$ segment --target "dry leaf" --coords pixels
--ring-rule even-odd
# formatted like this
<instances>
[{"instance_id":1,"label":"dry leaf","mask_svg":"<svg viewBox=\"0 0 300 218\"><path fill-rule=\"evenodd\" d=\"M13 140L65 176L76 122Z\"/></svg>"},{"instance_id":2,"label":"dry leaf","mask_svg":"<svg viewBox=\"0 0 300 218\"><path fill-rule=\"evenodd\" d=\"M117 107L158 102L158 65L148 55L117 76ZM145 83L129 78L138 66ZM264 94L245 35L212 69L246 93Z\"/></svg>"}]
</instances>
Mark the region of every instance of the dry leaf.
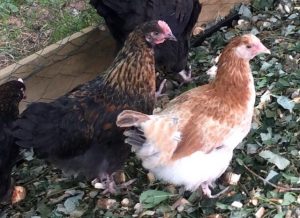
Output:
<instances>
[{"instance_id":1,"label":"dry leaf","mask_svg":"<svg viewBox=\"0 0 300 218\"><path fill-rule=\"evenodd\" d=\"M264 217L263 216L265 212L265 211L264 207L260 207L256 213L255 212L255 217L258 218Z\"/></svg>"},{"instance_id":2,"label":"dry leaf","mask_svg":"<svg viewBox=\"0 0 300 218\"><path fill-rule=\"evenodd\" d=\"M203 32L204 32L205 29L201 27L195 27L193 31L193 34L194 36L199 34Z\"/></svg>"},{"instance_id":3,"label":"dry leaf","mask_svg":"<svg viewBox=\"0 0 300 218\"><path fill-rule=\"evenodd\" d=\"M128 207L130 204L130 200L128 198L124 198L121 202L121 205L125 207Z\"/></svg>"},{"instance_id":4,"label":"dry leaf","mask_svg":"<svg viewBox=\"0 0 300 218\"><path fill-rule=\"evenodd\" d=\"M227 172L225 175L225 182L228 184L233 185L237 185L238 181L239 182L241 174L236 174L232 172Z\"/></svg>"},{"instance_id":5,"label":"dry leaf","mask_svg":"<svg viewBox=\"0 0 300 218\"><path fill-rule=\"evenodd\" d=\"M178 199L172 206L173 209L175 209L181 206L185 207L183 206L187 205L190 205L190 202L186 199L182 197Z\"/></svg>"},{"instance_id":6,"label":"dry leaf","mask_svg":"<svg viewBox=\"0 0 300 218\"><path fill-rule=\"evenodd\" d=\"M230 205L237 208L242 208L243 206L243 204L242 203L238 201L235 201Z\"/></svg>"},{"instance_id":7,"label":"dry leaf","mask_svg":"<svg viewBox=\"0 0 300 218\"><path fill-rule=\"evenodd\" d=\"M147 172L147 177L150 184L153 184L154 183L156 179L153 173L149 172L148 174Z\"/></svg>"},{"instance_id":8,"label":"dry leaf","mask_svg":"<svg viewBox=\"0 0 300 218\"><path fill-rule=\"evenodd\" d=\"M102 209L110 209L117 203L116 200L113 199L101 198L99 200L98 198L97 205L98 207Z\"/></svg>"},{"instance_id":9,"label":"dry leaf","mask_svg":"<svg viewBox=\"0 0 300 218\"><path fill-rule=\"evenodd\" d=\"M207 218L223 218L223 216L219 214L213 214L206 217Z\"/></svg>"},{"instance_id":10,"label":"dry leaf","mask_svg":"<svg viewBox=\"0 0 300 218\"><path fill-rule=\"evenodd\" d=\"M12 198L12 204L14 204L24 199L25 199L26 195L26 189L24 187L20 186L15 186L13 191Z\"/></svg>"},{"instance_id":11,"label":"dry leaf","mask_svg":"<svg viewBox=\"0 0 300 218\"><path fill-rule=\"evenodd\" d=\"M116 183L117 184L121 184L126 182L126 177L123 171L119 171L117 172L113 175L114 179L114 180Z\"/></svg>"}]
</instances>

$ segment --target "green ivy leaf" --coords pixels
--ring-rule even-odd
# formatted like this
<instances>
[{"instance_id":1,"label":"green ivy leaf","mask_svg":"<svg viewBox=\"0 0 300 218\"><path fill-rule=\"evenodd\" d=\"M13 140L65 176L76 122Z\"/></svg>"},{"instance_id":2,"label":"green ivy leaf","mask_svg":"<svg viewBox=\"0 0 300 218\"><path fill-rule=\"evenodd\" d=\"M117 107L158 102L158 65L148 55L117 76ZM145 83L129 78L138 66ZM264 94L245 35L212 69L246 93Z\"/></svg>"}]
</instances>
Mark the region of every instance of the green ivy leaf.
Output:
<instances>
[{"instance_id":1,"label":"green ivy leaf","mask_svg":"<svg viewBox=\"0 0 300 218\"><path fill-rule=\"evenodd\" d=\"M284 198L282 204L282 205L287 206L295 202L296 202L297 199L296 198L291 192L288 192L284 194Z\"/></svg>"},{"instance_id":2,"label":"green ivy leaf","mask_svg":"<svg viewBox=\"0 0 300 218\"><path fill-rule=\"evenodd\" d=\"M140 201L143 205L143 207L147 209L152 208L164 201L170 198L170 197L174 195L168 192L161 191L155 190L148 190L144 192L140 195Z\"/></svg>"},{"instance_id":3,"label":"green ivy leaf","mask_svg":"<svg viewBox=\"0 0 300 218\"><path fill-rule=\"evenodd\" d=\"M277 169L284 170L289 164L290 166L290 161L283 157L268 150L264 150L259 153L259 156L265 159L269 162L274 164L279 168Z\"/></svg>"},{"instance_id":4,"label":"green ivy leaf","mask_svg":"<svg viewBox=\"0 0 300 218\"><path fill-rule=\"evenodd\" d=\"M294 102L288 98L284 96L276 96L277 98L277 103L283 107L285 109L289 110L291 113L295 105L295 102Z\"/></svg>"}]
</instances>

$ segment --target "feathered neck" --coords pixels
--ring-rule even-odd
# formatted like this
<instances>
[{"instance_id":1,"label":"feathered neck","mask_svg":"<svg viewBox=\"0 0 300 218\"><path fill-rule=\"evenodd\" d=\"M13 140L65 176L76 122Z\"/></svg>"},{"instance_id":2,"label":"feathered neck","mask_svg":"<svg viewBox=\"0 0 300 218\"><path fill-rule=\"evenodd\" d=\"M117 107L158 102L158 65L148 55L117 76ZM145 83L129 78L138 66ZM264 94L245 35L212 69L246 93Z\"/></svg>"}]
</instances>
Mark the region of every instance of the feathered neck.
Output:
<instances>
[{"instance_id":1,"label":"feathered neck","mask_svg":"<svg viewBox=\"0 0 300 218\"><path fill-rule=\"evenodd\" d=\"M238 57L235 53L235 49L228 49L223 52L219 60L217 73L215 79L212 83L212 85L219 95L226 100L230 101L230 100L234 101L236 105L243 105L249 101L253 101L255 97L255 92L253 78L250 66L249 61Z\"/></svg>"},{"instance_id":2,"label":"feathered neck","mask_svg":"<svg viewBox=\"0 0 300 218\"><path fill-rule=\"evenodd\" d=\"M231 50L223 52L219 60L217 72L216 77L214 82L217 86L219 83L223 84L222 87L224 84L232 86L231 87L231 88L240 87L249 82L249 77L252 77L249 61L244 59L240 58L236 55L234 50Z\"/></svg>"},{"instance_id":3,"label":"feathered neck","mask_svg":"<svg viewBox=\"0 0 300 218\"><path fill-rule=\"evenodd\" d=\"M116 57L104 76L105 84L121 92L125 92L129 94L136 95L134 94L144 95L146 94L151 96L155 96L155 69L154 54L153 47L148 43L146 41L141 31L136 30L136 31L130 34L123 47Z\"/></svg>"}]
</instances>

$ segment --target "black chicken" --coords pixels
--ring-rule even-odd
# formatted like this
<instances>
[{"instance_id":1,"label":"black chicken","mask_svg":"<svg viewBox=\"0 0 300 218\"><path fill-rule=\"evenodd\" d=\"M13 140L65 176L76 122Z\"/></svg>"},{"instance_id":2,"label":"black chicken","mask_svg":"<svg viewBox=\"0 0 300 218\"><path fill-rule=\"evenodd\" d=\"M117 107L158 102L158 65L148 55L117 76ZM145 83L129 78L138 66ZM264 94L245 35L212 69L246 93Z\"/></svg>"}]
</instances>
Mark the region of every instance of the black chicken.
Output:
<instances>
[{"instance_id":1,"label":"black chicken","mask_svg":"<svg viewBox=\"0 0 300 218\"><path fill-rule=\"evenodd\" d=\"M156 68L165 72L179 73L185 81L191 81L191 73L190 68L187 64L190 38L192 30L197 20L201 10L201 6L198 0L149 0L145 1L137 0L91 0L90 4L94 6L99 14L103 17L111 33L118 43L119 47L121 47L129 33L139 24L154 19L162 19L168 23L173 33L177 39L177 41L167 41L155 47L155 58Z\"/></svg>"},{"instance_id":2,"label":"black chicken","mask_svg":"<svg viewBox=\"0 0 300 218\"><path fill-rule=\"evenodd\" d=\"M43 158L51 162L68 174L81 175L91 178L107 179L108 175L121 168L130 153L130 147L123 142L122 129L117 128L115 124L117 115L125 109L132 109L146 113L151 114L153 110L155 101L155 71L153 46L161 43L168 39L176 40L166 22L156 20L140 25L130 34L123 47L107 71L93 80L76 88L58 99L50 103L33 103L21 114L21 118L16 122L13 134L18 139L16 143L25 148L33 147L38 157Z\"/></svg>"},{"instance_id":3,"label":"black chicken","mask_svg":"<svg viewBox=\"0 0 300 218\"><path fill-rule=\"evenodd\" d=\"M8 202L11 196L13 188L13 183L11 177L11 172L12 168L16 161L19 153L19 148L14 142L13 138L10 134L10 129L13 121L17 119L19 115L19 103L25 96L25 86L22 80L20 78L18 82L17 80L6 82L0 86L0 202Z\"/></svg>"}]
</instances>

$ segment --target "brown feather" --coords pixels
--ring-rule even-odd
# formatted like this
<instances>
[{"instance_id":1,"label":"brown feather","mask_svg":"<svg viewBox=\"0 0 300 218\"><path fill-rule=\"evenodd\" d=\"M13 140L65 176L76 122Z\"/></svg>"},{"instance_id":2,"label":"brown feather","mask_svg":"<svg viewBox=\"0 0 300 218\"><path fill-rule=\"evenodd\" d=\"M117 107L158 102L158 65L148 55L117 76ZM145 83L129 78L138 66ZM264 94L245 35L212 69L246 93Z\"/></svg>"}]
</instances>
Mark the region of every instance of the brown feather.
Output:
<instances>
[{"instance_id":1,"label":"brown feather","mask_svg":"<svg viewBox=\"0 0 300 218\"><path fill-rule=\"evenodd\" d=\"M233 40L224 50L219 61L217 75L214 81L210 84L196 88L179 96L172 101L161 114L173 114L180 118L179 130L182 134L182 140L178 145L172 158L174 160L190 155L198 150L205 152L209 152L213 149L222 146L221 142L230 131L232 127L241 123L239 117L243 115L248 109L247 105L253 93L249 86L253 83L251 74L249 62L236 56L233 48L238 45L246 41ZM210 121L215 123L210 123Z\"/></svg>"},{"instance_id":2,"label":"brown feather","mask_svg":"<svg viewBox=\"0 0 300 218\"><path fill-rule=\"evenodd\" d=\"M142 32L139 34L135 33L135 35L131 34L129 36L129 40L125 42L124 46L107 71L106 76L105 74L104 79L108 85L115 88L121 92L128 92L126 93L145 95L145 93L149 93L149 96L154 96L155 92L155 74L154 55L153 48L149 46L141 36ZM138 51L135 45L134 47L132 41L134 44L138 43L139 47ZM144 62L136 61L137 60L144 60Z\"/></svg>"},{"instance_id":3,"label":"brown feather","mask_svg":"<svg viewBox=\"0 0 300 218\"><path fill-rule=\"evenodd\" d=\"M22 113L21 118L16 123L16 127L13 134L18 139L17 144L25 148L32 147L39 158L44 158L66 172L73 174L82 174L89 178L98 177L104 174L119 170L130 153L130 146L124 143L123 133L124 129L116 128L116 118L121 111L128 109L136 110L146 113L152 113L155 101L155 68L153 47L157 44L154 37L166 40L171 36L173 32L166 33L156 20L139 25L128 37L124 45L109 68L95 79L75 88L65 95L49 103L33 103ZM153 33L158 32L158 37Z\"/></svg>"},{"instance_id":4,"label":"brown feather","mask_svg":"<svg viewBox=\"0 0 300 218\"><path fill-rule=\"evenodd\" d=\"M220 58L218 72L215 80L210 84L195 88L182 94L171 101L159 115L166 116L166 119L158 119L148 124L144 129L145 138L155 141L153 145L157 150L161 151L161 155L166 154L170 161L173 161L190 155L196 151L202 151L207 153L216 148L221 146L225 135L228 135L233 127L242 123L240 119L247 111L249 102L253 96L251 88L252 79L249 62L239 58L234 54L233 45L229 44ZM181 140L178 145L173 143L170 137L175 130L167 124L171 117L179 118L178 130L181 134ZM145 121L140 118L138 122L131 117L134 115L132 111L129 117L129 113L124 114L122 126L137 126ZM175 152L170 154L170 148ZM163 160L168 162L166 156ZM175 144L177 149L172 149Z\"/></svg>"},{"instance_id":5,"label":"brown feather","mask_svg":"<svg viewBox=\"0 0 300 218\"><path fill-rule=\"evenodd\" d=\"M148 116L148 120L140 122L132 122L131 125L127 125L125 117L123 117L123 125L138 127L133 129L126 135L126 141L135 148L135 152L142 161L144 167L150 170L159 178L177 185L184 185L186 189L194 191L200 186L205 194L209 197L214 197L211 193L209 186L224 173L232 158L233 152L236 146L240 143L250 130L255 100L255 90L253 78L250 68L249 61L259 53L270 53L270 51L262 44L258 38L252 35L244 35L233 40L226 47L220 59L216 79L212 83L196 88L184 93L177 97L168 104L164 110L157 114ZM127 113L128 118L131 113Z\"/></svg>"},{"instance_id":6,"label":"brown feather","mask_svg":"<svg viewBox=\"0 0 300 218\"><path fill-rule=\"evenodd\" d=\"M148 120L149 120L149 116L142 113L134 111L129 110L125 110L119 114L116 123L116 125L120 127L128 127L132 126L137 125Z\"/></svg>"}]
</instances>

